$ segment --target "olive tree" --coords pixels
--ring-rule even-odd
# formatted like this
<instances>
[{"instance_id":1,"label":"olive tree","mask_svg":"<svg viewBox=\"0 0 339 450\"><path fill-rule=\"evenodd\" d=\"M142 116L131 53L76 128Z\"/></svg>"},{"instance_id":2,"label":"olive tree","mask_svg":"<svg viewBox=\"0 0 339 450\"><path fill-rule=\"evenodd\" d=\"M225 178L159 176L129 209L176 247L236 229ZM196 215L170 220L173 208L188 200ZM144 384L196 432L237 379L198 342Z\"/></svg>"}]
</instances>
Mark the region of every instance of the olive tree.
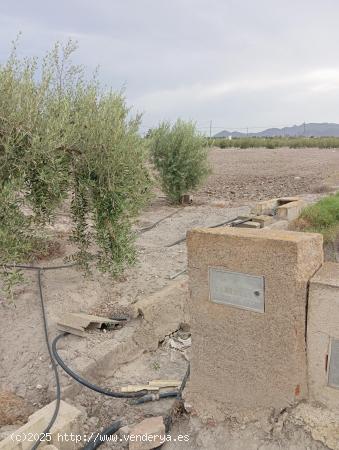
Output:
<instances>
[{"instance_id":1,"label":"olive tree","mask_svg":"<svg viewBox=\"0 0 339 450\"><path fill-rule=\"evenodd\" d=\"M176 203L180 202L182 195L199 187L209 173L207 139L198 132L194 123L177 120L173 126L168 122L161 123L158 128L153 129L149 139L150 151L154 164L159 173L160 178L163 191L166 193L171 202Z\"/></svg>"},{"instance_id":2,"label":"olive tree","mask_svg":"<svg viewBox=\"0 0 339 450\"><path fill-rule=\"evenodd\" d=\"M78 248L70 258L86 268L92 260L102 270L115 274L134 261L135 253L133 242L132 221L149 196L150 178L146 163L147 152L138 132L141 116L132 116L122 92L107 91L101 88L96 72L90 79L86 79L84 69L72 63L72 56L78 46L70 40L66 45L56 44L40 64L37 58L19 60L15 44L8 60L0 68L0 264L17 263L31 259L45 244L44 226L54 220L56 210L70 197L73 228L71 239Z\"/></svg>"}]
</instances>

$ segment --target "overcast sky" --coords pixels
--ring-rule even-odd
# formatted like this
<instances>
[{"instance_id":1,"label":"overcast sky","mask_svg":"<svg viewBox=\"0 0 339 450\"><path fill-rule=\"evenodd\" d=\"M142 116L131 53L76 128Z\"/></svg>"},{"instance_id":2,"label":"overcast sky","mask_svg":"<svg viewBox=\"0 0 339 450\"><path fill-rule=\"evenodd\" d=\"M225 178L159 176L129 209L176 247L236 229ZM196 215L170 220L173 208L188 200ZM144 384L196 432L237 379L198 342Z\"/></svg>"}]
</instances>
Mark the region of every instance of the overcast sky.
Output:
<instances>
[{"instance_id":1,"label":"overcast sky","mask_svg":"<svg viewBox=\"0 0 339 450\"><path fill-rule=\"evenodd\" d=\"M106 85L118 89L125 85L128 103L144 113L144 127L154 126L162 119L174 120L178 117L196 120L200 129L208 129L211 120L215 132L223 128L265 127L290 125L303 122L339 122L339 0L65 0L0 0L0 61L7 59L11 40L22 30L20 53L26 55L42 55L57 40L65 41L70 37L79 41L77 61L85 65L90 71L99 65L101 79Z\"/></svg>"}]
</instances>

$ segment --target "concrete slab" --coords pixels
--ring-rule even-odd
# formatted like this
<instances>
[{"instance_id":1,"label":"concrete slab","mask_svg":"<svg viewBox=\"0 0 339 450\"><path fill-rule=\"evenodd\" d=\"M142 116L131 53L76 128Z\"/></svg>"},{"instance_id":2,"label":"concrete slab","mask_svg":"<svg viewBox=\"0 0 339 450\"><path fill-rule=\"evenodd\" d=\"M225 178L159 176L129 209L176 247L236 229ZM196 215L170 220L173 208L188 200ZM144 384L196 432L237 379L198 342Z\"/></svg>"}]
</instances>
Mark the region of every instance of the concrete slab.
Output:
<instances>
[{"instance_id":1,"label":"concrete slab","mask_svg":"<svg viewBox=\"0 0 339 450\"><path fill-rule=\"evenodd\" d=\"M190 290L189 308L191 321L192 343L191 378L184 398L200 416L223 420L226 416L251 413L257 409L266 408L282 409L307 396L306 356L305 347L305 317L308 281L323 262L322 236L317 234L265 229L256 230L234 228L196 229L188 233L189 286ZM264 313L212 302L209 295L209 271L211 267L264 279ZM221 294L239 296L261 295L260 290L250 291L241 284L221 287Z\"/></svg>"},{"instance_id":2,"label":"concrete slab","mask_svg":"<svg viewBox=\"0 0 339 450\"><path fill-rule=\"evenodd\" d=\"M91 328L100 328L104 325L119 325L121 322L107 318L83 313L74 313L64 312L60 317L57 323L57 326L60 331L63 331L77 335L81 337L85 336L85 330Z\"/></svg>"},{"instance_id":3,"label":"concrete slab","mask_svg":"<svg viewBox=\"0 0 339 450\"><path fill-rule=\"evenodd\" d=\"M302 200L297 200L299 201L295 201L287 203L277 207L277 214L278 218L290 221L294 220L298 218L302 210L305 206L305 202Z\"/></svg>"},{"instance_id":4,"label":"concrete slab","mask_svg":"<svg viewBox=\"0 0 339 450\"><path fill-rule=\"evenodd\" d=\"M250 220L252 221L244 222L237 226L240 228L248 228L257 229L261 228L261 226L259 222L257 222Z\"/></svg>"}]
</instances>

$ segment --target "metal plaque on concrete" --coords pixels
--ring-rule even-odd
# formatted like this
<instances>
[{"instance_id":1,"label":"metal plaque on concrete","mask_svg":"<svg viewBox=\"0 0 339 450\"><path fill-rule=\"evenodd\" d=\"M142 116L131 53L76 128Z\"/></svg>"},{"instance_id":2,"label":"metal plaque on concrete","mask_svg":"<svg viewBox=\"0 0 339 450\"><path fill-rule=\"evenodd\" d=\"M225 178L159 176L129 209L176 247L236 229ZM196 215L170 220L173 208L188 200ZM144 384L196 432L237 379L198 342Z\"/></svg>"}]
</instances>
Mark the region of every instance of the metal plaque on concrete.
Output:
<instances>
[{"instance_id":1,"label":"metal plaque on concrete","mask_svg":"<svg viewBox=\"0 0 339 450\"><path fill-rule=\"evenodd\" d=\"M328 379L328 385L336 388L339 388L339 339L332 338L331 340L330 357L329 362Z\"/></svg>"},{"instance_id":2,"label":"metal plaque on concrete","mask_svg":"<svg viewBox=\"0 0 339 450\"><path fill-rule=\"evenodd\" d=\"M209 267L209 290L210 300L216 303L226 305L257 312L264 313L265 311L264 288L264 277L229 271L219 268Z\"/></svg>"}]
</instances>

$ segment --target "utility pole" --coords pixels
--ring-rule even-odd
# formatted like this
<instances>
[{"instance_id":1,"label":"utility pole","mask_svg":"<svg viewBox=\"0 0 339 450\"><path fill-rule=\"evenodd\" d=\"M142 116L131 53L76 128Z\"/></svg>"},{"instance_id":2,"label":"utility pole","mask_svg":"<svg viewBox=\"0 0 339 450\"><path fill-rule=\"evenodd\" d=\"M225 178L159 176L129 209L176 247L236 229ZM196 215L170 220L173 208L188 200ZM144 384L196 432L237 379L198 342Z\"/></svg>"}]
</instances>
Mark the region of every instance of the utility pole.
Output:
<instances>
[{"instance_id":1,"label":"utility pole","mask_svg":"<svg viewBox=\"0 0 339 450\"><path fill-rule=\"evenodd\" d=\"M210 139L212 136L212 119L210 122L210 126L209 131L210 129L209 134Z\"/></svg>"},{"instance_id":2,"label":"utility pole","mask_svg":"<svg viewBox=\"0 0 339 450\"><path fill-rule=\"evenodd\" d=\"M304 129L303 134L305 137L306 135L306 124L304 121L303 126L303 131Z\"/></svg>"}]
</instances>

